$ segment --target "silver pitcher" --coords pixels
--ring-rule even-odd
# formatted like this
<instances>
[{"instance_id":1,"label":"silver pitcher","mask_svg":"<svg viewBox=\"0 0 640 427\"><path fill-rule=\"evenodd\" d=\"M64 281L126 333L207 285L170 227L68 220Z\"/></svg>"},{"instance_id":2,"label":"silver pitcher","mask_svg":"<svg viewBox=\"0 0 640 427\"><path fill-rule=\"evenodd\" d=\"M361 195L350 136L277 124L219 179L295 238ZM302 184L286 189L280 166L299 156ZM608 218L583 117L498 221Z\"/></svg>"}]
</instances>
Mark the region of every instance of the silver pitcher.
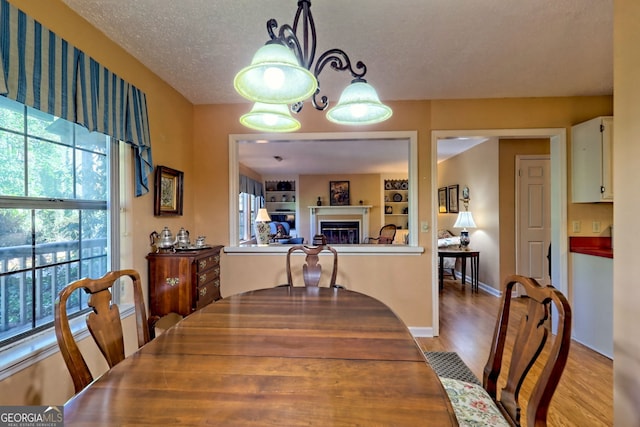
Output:
<instances>
[{"instance_id":1,"label":"silver pitcher","mask_svg":"<svg viewBox=\"0 0 640 427\"><path fill-rule=\"evenodd\" d=\"M180 248L188 248L190 245L190 240L189 231L185 230L182 226L177 234L177 246Z\"/></svg>"}]
</instances>

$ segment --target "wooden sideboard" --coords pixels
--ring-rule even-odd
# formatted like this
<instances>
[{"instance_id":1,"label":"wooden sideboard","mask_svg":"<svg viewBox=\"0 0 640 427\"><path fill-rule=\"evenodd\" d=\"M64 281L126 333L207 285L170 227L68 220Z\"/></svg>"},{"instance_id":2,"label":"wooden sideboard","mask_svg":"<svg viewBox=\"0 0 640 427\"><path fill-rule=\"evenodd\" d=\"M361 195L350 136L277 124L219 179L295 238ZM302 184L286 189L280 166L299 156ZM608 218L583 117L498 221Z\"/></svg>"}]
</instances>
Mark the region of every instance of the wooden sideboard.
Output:
<instances>
[{"instance_id":1,"label":"wooden sideboard","mask_svg":"<svg viewBox=\"0 0 640 427\"><path fill-rule=\"evenodd\" d=\"M150 317L157 319L172 312L185 316L221 298L220 287L220 252L223 246L216 246L206 249L187 251L151 253L147 254L149 283L149 303Z\"/></svg>"}]
</instances>

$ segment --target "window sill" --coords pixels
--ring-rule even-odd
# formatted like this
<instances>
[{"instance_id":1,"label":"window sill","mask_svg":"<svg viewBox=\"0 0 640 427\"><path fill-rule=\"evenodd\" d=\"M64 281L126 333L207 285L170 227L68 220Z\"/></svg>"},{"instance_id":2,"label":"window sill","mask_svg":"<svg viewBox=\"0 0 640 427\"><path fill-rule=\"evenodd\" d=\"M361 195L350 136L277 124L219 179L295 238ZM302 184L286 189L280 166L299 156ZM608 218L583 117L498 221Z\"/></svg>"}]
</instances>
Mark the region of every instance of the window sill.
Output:
<instances>
[{"instance_id":1,"label":"window sill","mask_svg":"<svg viewBox=\"0 0 640 427\"><path fill-rule=\"evenodd\" d=\"M53 327L39 333L8 345L0 350L0 381L1 381L32 365L41 361L59 351L54 329ZM86 327L85 316L80 316L71 320L70 324L75 341L79 341L91 335ZM136 313L133 304L120 305L121 311L121 318L125 318Z\"/></svg>"},{"instance_id":2,"label":"window sill","mask_svg":"<svg viewBox=\"0 0 640 427\"><path fill-rule=\"evenodd\" d=\"M387 245L367 244L362 244L358 245L330 245L340 254L358 254L381 255L408 255L419 255L424 253L424 248L419 246L412 246L396 244ZM249 245L229 246L224 248L224 253L232 255L278 254L287 252L291 245L273 244L267 246Z\"/></svg>"}]
</instances>

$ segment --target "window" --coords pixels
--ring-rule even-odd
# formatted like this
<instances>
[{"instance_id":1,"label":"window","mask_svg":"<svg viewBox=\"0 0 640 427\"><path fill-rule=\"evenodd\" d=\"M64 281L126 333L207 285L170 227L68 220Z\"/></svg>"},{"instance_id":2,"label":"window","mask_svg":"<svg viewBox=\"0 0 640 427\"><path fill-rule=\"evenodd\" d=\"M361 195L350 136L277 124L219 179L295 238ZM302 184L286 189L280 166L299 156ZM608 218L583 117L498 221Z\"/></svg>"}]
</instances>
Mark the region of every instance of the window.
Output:
<instances>
[{"instance_id":1,"label":"window","mask_svg":"<svg viewBox=\"0 0 640 427\"><path fill-rule=\"evenodd\" d=\"M108 136L90 132L85 128L47 114L0 96L0 174L0 345L17 340L53 325L53 308L58 292L67 284L82 277L101 277L111 268L110 241L111 218L109 211L111 191L111 141ZM86 310L86 294L79 292L69 306L69 311L79 313ZM117 160L117 149L113 153Z\"/></svg>"},{"instance_id":2,"label":"window","mask_svg":"<svg viewBox=\"0 0 640 427\"><path fill-rule=\"evenodd\" d=\"M252 194L242 192L239 196L239 234L241 242L245 242L249 241L255 237L254 228L254 220L257 212L262 202L262 197L258 197Z\"/></svg>"},{"instance_id":3,"label":"window","mask_svg":"<svg viewBox=\"0 0 640 427\"><path fill-rule=\"evenodd\" d=\"M418 230L418 136L417 131L376 131L378 132L336 133L297 133L293 139L288 139L285 135L229 134L229 157L230 195L229 204L230 208L229 247L224 250L229 253L233 247L246 243L239 231L242 225L234 223L242 218L236 209L239 205L237 198L243 191L243 175L247 169L252 170L246 159L252 158L247 146L280 146L288 155L290 168L266 171L253 170L255 174L265 176L319 175L360 174L372 174L399 175L397 168L402 166L402 174L408 176L409 184L408 197L407 230ZM389 250L395 253L403 251L408 247L410 253L419 252L418 240L419 232L408 232L408 246L379 247L380 250ZM298 201L312 200L313 205L320 194L304 194L304 189L298 188L299 196ZM368 163L366 168L356 169L355 163L348 160L366 156ZM341 159L348 159L347 164L341 170L337 161L328 161L326 156L327 152ZM306 211L300 211L298 226L308 226ZM260 149L265 162L272 158L271 153L265 155L270 149ZM303 237L310 232L299 229L296 234ZM384 224L384 211L381 210L381 220ZM368 246L364 252L370 252L372 248ZM378 230L368 231L377 233Z\"/></svg>"}]
</instances>

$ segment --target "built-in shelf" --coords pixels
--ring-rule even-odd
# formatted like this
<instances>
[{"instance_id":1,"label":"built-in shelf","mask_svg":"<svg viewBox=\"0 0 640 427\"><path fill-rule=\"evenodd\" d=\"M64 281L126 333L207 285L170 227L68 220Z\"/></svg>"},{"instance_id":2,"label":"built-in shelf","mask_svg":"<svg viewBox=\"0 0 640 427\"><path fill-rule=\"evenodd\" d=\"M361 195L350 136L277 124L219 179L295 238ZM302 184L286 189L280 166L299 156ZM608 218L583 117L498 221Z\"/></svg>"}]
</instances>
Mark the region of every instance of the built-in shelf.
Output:
<instances>
[{"instance_id":1,"label":"built-in shelf","mask_svg":"<svg viewBox=\"0 0 640 427\"><path fill-rule=\"evenodd\" d=\"M409 204L408 200L409 190L409 183L407 179L385 179L383 192L384 196L384 211L383 224L393 224L400 229L408 227L408 218Z\"/></svg>"}]
</instances>

